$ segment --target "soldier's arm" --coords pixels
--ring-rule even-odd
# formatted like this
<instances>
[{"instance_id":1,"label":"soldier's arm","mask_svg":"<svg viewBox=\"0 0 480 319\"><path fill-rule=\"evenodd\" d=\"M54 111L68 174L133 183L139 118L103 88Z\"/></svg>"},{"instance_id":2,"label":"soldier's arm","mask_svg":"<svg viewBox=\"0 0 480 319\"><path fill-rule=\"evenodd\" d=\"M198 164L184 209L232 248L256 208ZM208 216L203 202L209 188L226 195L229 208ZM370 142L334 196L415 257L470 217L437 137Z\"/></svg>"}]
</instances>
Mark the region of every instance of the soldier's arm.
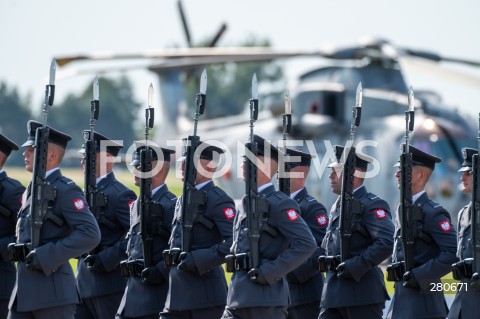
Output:
<instances>
[{"instance_id":1,"label":"soldier's arm","mask_svg":"<svg viewBox=\"0 0 480 319\"><path fill-rule=\"evenodd\" d=\"M176 198L171 200L168 206L166 204L164 207L164 213L162 223L163 223L162 227L168 231L170 234L172 230L172 223L175 211L176 202ZM165 246L159 248L159 254L161 257L156 266L161 272L164 279L168 282L170 267L165 266L162 252L169 248L168 242L168 238L163 241L165 241Z\"/></svg>"},{"instance_id":2,"label":"soldier's arm","mask_svg":"<svg viewBox=\"0 0 480 319\"><path fill-rule=\"evenodd\" d=\"M49 242L35 249L37 253L40 263L45 274L49 275L61 265L69 261L69 259L79 256L91 250L97 246L100 241L100 231L95 218L89 209L82 191L72 181L57 188L57 192L55 208L61 213L66 223L72 231L66 236L56 241Z\"/></svg>"},{"instance_id":3,"label":"soldier's arm","mask_svg":"<svg viewBox=\"0 0 480 319\"><path fill-rule=\"evenodd\" d=\"M363 218L365 228L372 239L372 243L367 248L367 249L358 256L354 256L345 262L354 280L359 281L363 275L369 271L372 268L377 266L391 255L393 249L394 239L394 227L388 205L387 203L383 202L378 204L377 204L375 208L365 211Z\"/></svg>"},{"instance_id":4,"label":"soldier's arm","mask_svg":"<svg viewBox=\"0 0 480 319\"><path fill-rule=\"evenodd\" d=\"M451 265L459 260L456 256L457 246L457 234L451 222L449 213L445 209L440 207L440 208L433 216L429 218L425 214L424 231L431 235L433 240L438 246L440 248L440 252L438 255L422 265L413 269L414 275L422 289L428 289L430 283L434 282L451 271Z\"/></svg>"},{"instance_id":5,"label":"soldier's arm","mask_svg":"<svg viewBox=\"0 0 480 319\"><path fill-rule=\"evenodd\" d=\"M289 274L293 275L300 283L307 280L319 272L318 263L317 261L319 256L325 254L325 250L321 246L328 224L328 213L325 207L314 199L308 206L305 211L302 211L302 217L311 231L316 241L317 247L314 253L301 265Z\"/></svg>"},{"instance_id":6,"label":"soldier's arm","mask_svg":"<svg viewBox=\"0 0 480 319\"><path fill-rule=\"evenodd\" d=\"M292 200L288 199L283 201L278 207L279 211L272 212L269 217L269 223L280 232L279 236L284 236L287 240L289 244L287 248L274 260L267 262L261 264L260 268L269 284L273 284L276 281L280 280L288 273L297 268L315 252L317 245L313 236L309 228L298 212L300 207Z\"/></svg>"},{"instance_id":7,"label":"soldier's arm","mask_svg":"<svg viewBox=\"0 0 480 319\"><path fill-rule=\"evenodd\" d=\"M125 236L129 229L130 219L130 206L136 199L136 194L131 190L126 187L123 191L115 196L109 196L107 205L109 206L108 209L114 212L116 218L115 223L118 223L121 227L124 233L120 240L113 244L113 246L100 252L98 256L107 271L112 271L120 262L126 258L126 248L128 241Z\"/></svg>"},{"instance_id":8,"label":"soldier's arm","mask_svg":"<svg viewBox=\"0 0 480 319\"><path fill-rule=\"evenodd\" d=\"M223 239L223 241L219 244L214 245L209 248L192 251L192 254L200 276L225 262L225 257L228 253L233 241L233 235L232 231L233 227L233 223L235 216L235 205L233 200L226 195L218 199L213 208L213 221L218 229Z\"/></svg>"}]
</instances>

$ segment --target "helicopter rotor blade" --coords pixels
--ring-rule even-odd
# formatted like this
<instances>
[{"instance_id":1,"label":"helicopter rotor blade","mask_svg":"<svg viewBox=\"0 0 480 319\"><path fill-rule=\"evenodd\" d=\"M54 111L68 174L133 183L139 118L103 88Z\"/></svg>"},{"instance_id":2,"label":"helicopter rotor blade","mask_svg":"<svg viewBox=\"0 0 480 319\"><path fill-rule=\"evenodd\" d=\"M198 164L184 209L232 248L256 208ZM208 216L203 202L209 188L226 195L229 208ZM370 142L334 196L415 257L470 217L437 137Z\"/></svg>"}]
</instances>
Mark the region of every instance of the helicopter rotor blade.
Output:
<instances>
[{"instance_id":1,"label":"helicopter rotor blade","mask_svg":"<svg viewBox=\"0 0 480 319\"><path fill-rule=\"evenodd\" d=\"M183 28L187 43L188 47L192 47L192 44L190 31L185 14L182 3L182 0L178 0L177 4L178 6L179 13L181 20Z\"/></svg>"}]
</instances>

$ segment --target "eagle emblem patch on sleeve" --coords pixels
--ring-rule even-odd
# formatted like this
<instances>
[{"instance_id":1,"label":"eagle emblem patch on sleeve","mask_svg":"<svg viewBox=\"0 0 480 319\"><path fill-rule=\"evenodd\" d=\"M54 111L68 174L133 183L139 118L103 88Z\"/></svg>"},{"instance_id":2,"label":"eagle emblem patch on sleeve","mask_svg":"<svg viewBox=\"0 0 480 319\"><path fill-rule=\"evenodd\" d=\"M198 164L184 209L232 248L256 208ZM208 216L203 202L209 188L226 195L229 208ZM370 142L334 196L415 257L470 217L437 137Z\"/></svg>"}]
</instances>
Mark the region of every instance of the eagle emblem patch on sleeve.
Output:
<instances>
[{"instance_id":1,"label":"eagle emblem patch on sleeve","mask_svg":"<svg viewBox=\"0 0 480 319\"><path fill-rule=\"evenodd\" d=\"M326 215L324 214L322 214L316 217L317 223L320 225L318 226L322 226L322 227L327 225L328 224L328 220Z\"/></svg>"},{"instance_id":2,"label":"eagle emblem patch on sleeve","mask_svg":"<svg viewBox=\"0 0 480 319\"><path fill-rule=\"evenodd\" d=\"M86 206L86 205L82 198L78 198L78 199L73 200L73 203L76 210L81 210L85 208Z\"/></svg>"},{"instance_id":3,"label":"eagle emblem patch on sleeve","mask_svg":"<svg viewBox=\"0 0 480 319\"><path fill-rule=\"evenodd\" d=\"M290 221L294 221L298 219L298 215L295 209L290 209L286 211L287 215L287 216Z\"/></svg>"},{"instance_id":4,"label":"eagle emblem patch on sleeve","mask_svg":"<svg viewBox=\"0 0 480 319\"><path fill-rule=\"evenodd\" d=\"M377 218L385 218L387 216L386 212L382 209L379 209L375 210L375 211Z\"/></svg>"},{"instance_id":5,"label":"eagle emblem patch on sleeve","mask_svg":"<svg viewBox=\"0 0 480 319\"><path fill-rule=\"evenodd\" d=\"M453 228L449 221L448 220L444 220L439 223L439 224L442 230L442 232L448 232L452 230Z\"/></svg>"},{"instance_id":6,"label":"eagle emblem patch on sleeve","mask_svg":"<svg viewBox=\"0 0 480 319\"><path fill-rule=\"evenodd\" d=\"M233 208L227 207L229 208L224 208L223 210L224 214L227 219L231 219L235 218L235 212Z\"/></svg>"}]
</instances>

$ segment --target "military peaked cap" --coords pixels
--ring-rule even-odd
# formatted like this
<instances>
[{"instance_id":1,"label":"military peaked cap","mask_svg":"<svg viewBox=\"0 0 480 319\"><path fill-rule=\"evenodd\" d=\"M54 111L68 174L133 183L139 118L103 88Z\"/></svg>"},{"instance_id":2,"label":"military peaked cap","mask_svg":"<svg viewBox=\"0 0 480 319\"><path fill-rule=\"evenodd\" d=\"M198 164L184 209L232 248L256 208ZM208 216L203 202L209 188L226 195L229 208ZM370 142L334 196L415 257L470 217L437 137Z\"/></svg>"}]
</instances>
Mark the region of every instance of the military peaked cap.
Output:
<instances>
[{"instance_id":1,"label":"military peaked cap","mask_svg":"<svg viewBox=\"0 0 480 319\"><path fill-rule=\"evenodd\" d=\"M67 148L66 147L71 138L70 136L62 132L51 127L47 126L50 129L48 142L56 144L63 148ZM31 146L35 144L35 140L36 132L37 128L41 128L43 124L41 122L30 120L27 124L28 138L26 142L21 146L24 147Z\"/></svg>"},{"instance_id":2,"label":"military peaked cap","mask_svg":"<svg viewBox=\"0 0 480 319\"><path fill-rule=\"evenodd\" d=\"M154 145L148 144L148 148L152 150L152 161L157 161L159 158L158 154L161 152L162 154L162 160L165 161L170 161L171 159L171 154L175 154L175 151L170 149L165 148ZM144 141L137 141L133 143L135 143L136 149L133 155L133 159L131 163L129 164L132 166L137 166L141 164L140 161L140 151L146 149L147 149L147 147Z\"/></svg>"},{"instance_id":3,"label":"military peaked cap","mask_svg":"<svg viewBox=\"0 0 480 319\"><path fill-rule=\"evenodd\" d=\"M358 170L366 171L371 160L366 158L366 157L357 153L356 152L355 163L355 168L360 169ZM336 161L327 166L331 168L339 165L343 165L345 163L341 163L343 151L344 151L344 147L339 145L335 145L334 148L335 157Z\"/></svg>"},{"instance_id":4,"label":"military peaked cap","mask_svg":"<svg viewBox=\"0 0 480 319\"><path fill-rule=\"evenodd\" d=\"M16 144L12 141L2 134L0 134L0 151L4 153L7 156L9 156L12 150L18 150L19 148L17 144Z\"/></svg>"},{"instance_id":5,"label":"military peaked cap","mask_svg":"<svg viewBox=\"0 0 480 319\"><path fill-rule=\"evenodd\" d=\"M120 144L101 134L95 131L94 133L94 137L95 145L96 152L99 152L101 149L105 151L105 147L102 147L102 140L106 145L106 151L112 155L113 156L117 156L119 152L123 147L124 146ZM84 140L89 140L90 138L91 131L89 130L84 130L83 133ZM81 153L84 152L84 148L82 148Z\"/></svg>"},{"instance_id":6,"label":"military peaked cap","mask_svg":"<svg viewBox=\"0 0 480 319\"><path fill-rule=\"evenodd\" d=\"M254 134L253 138L253 142L258 144L257 145L257 155L260 156L266 156L276 161L278 161L278 149L271 144L266 140L263 138L259 136ZM250 143L245 144L248 146Z\"/></svg>"},{"instance_id":7,"label":"military peaked cap","mask_svg":"<svg viewBox=\"0 0 480 319\"><path fill-rule=\"evenodd\" d=\"M305 166L310 167L312 158L316 156L311 154L297 150L287 148L287 155L291 156L300 157L300 160L291 158L289 163L291 169L292 168L299 166Z\"/></svg>"},{"instance_id":8,"label":"military peaked cap","mask_svg":"<svg viewBox=\"0 0 480 319\"><path fill-rule=\"evenodd\" d=\"M473 155L478 154L478 150L471 148L469 148L465 147L467 148L462 148L462 155L464 162L463 160L462 166L459 170L459 172L468 171L472 170L473 165L472 164L472 159Z\"/></svg>"},{"instance_id":9,"label":"military peaked cap","mask_svg":"<svg viewBox=\"0 0 480 319\"><path fill-rule=\"evenodd\" d=\"M409 145L409 151L412 155L412 162L413 166L423 166L431 169L434 170L435 166L436 163L440 163L442 161L441 158L435 156L427 153L413 146ZM394 166L395 167L399 167L401 162L397 162ZM404 148L404 144L402 144L402 149Z\"/></svg>"},{"instance_id":10,"label":"military peaked cap","mask_svg":"<svg viewBox=\"0 0 480 319\"><path fill-rule=\"evenodd\" d=\"M211 145L205 142L200 141L196 151L201 150L200 157L200 159L212 161L213 160L218 162L219 160L220 155L224 153L226 151L216 146ZM186 153L187 149L185 146L184 148L182 156L178 160L178 161L182 161L186 159ZM183 139L185 144L187 140L188 139Z\"/></svg>"}]
</instances>

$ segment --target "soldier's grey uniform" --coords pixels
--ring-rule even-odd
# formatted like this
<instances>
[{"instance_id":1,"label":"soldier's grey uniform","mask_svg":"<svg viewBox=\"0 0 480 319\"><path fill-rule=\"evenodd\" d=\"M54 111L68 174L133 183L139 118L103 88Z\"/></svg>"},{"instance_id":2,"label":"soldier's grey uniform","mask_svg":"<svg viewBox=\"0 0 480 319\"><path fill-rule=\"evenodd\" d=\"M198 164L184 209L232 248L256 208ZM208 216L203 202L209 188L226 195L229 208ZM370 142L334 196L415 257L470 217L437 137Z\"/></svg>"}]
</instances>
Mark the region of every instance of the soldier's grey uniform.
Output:
<instances>
[{"instance_id":1,"label":"soldier's grey uniform","mask_svg":"<svg viewBox=\"0 0 480 319\"><path fill-rule=\"evenodd\" d=\"M425 192L413 204L423 208L424 216L423 231L426 235L422 239L417 238L415 243L414 254L415 267L412 271L418 283L420 288L403 287L402 282L395 282L395 290L389 312L389 318L445 318L448 311L444 296L443 289L431 291L432 286L441 282L440 278L451 271L451 264L458 260L455 256L456 248L456 233L452 225L449 213L440 205L431 200ZM393 261L404 261L404 256L400 235L401 227L397 216L397 225L395 233L395 244Z\"/></svg>"},{"instance_id":2,"label":"soldier's grey uniform","mask_svg":"<svg viewBox=\"0 0 480 319\"><path fill-rule=\"evenodd\" d=\"M165 267L163 257L163 251L168 248L168 243L169 237L158 234L153 241L153 251L152 258L155 265L160 271L164 280L162 284L156 284L142 283L141 277L129 275L127 285L117 313L117 318L130 318L145 317L149 316L159 318L159 313L163 310L168 290L169 272L169 268ZM166 234L170 234L176 201L177 198L168 189L167 185L162 185L152 196L152 201L159 203L162 207L161 226L164 230ZM138 201L136 201L131 209L132 221L130 229L127 250L129 261L139 259L143 259L143 248L140 230L140 219L138 215Z\"/></svg>"},{"instance_id":3,"label":"soldier's grey uniform","mask_svg":"<svg viewBox=\"0 0 480 319\"><path fill-rule=\"evenodd\" d=\"M461 285L459 285L455 297L448 314L448 319L473 318L480 316L480 289L471 286L471 278L465 278L461 280ZM472 201L469 204L461 209L458 214L458 223L457 232L458 236L457 245L457 257L461 260L473 257L473 250L471 238L472 230L471 221L472 215ZM472 173L472 158L474 154L478 154L478 150L470 148L463 148L462 153L464 161L461 168L460 167L459 172L468 172Z\"/></svg>"},{"instance_id":4,"label":"soldier's grey uniform","mask_svg":"<svg viewBox=\"0 0 480 319\"><path fill-rule=\"evenodd\" d=\"M459 285L455 297L448 314L448 319L470 318L474 318L480 315L480 290L476 289L471 286L471 279L462 279L461 283L466 285ZM473 254L472 250L471 235L471 214L470 212L472 204L471 202L459 211L458 218L458 240L457 257L462 260L466 258L472 258Z\"/></svg>"},{"instance_id":5,"label":"soldier's grey uniform","mask_svg":"<svg viewBox=\"0 0 480 319\"><path fill-rule=\"evenodd\" d=\"M100 243L90 254L96 256L95 264L100 262L104 269L94 270L89 270L83 258L79 258L77 266L77 281L79 293L83 303L77 307L75 318L79 319L94 318L114 318L124 292L126 284L126 278L121 276L120 272L119 263L126 258L126 251L127 241L125 237L128 231L130 222L130 206L136 199L135 193L117 180L113 172L110 172L97 183L97 191L103 193L107 199L107 204L101 218L97 220L102 236ZM108 224L102 222L103 218L107 220Z\"/></svg>"},{"instance_id":6,"label":"soldier's grey uniform","mask_svg":"<svg viewBox=\"0 0 480 319\"><path fill-rule=\"evenodd\" d=\"M194 223L191 239L191 252L196 268L195 272L180 270L173 265L170 270L170 283L164 310L159 317L163 319L180 318L207 319L220 317L226 302L227 286L225 275L222 265L232 243L232 227L235 214L235 208L233 199L211 181L202 186L199 190L205 192L207 196L206 206L203 213L205 218L213 223L213 228L209 229L201 223ZM182 244L181 213L182 196L177 201L170 248L181 248Z\"/></svg>"},{"instance_id":7,"label":"soldier's grey uniform","mask_svg":"<svg viewBox=\"0 0 480 319\"><path fill-rule=\"evenodd\" d=\"M10 310L9 318L16 318L27 312L33 313L42 312L44 318L58 318L58 307L73 305L79 302L74 273L70 265L69 260L87 252L95 247L100 242L100 232L94 217L89 210L82 191L73 181L63 176L58 168L45 179L56 189L56 199L53 208L53 213L62 220L62 225L57 225L50 219L46 219L41 230L40 246L35 248L42 270L38 271L26 269L25 262L18 262L18 275L9 305ZM31 239L31 218L28 214L31 200L26 191L23 196L23 202L18 216L17 231L17 243L29 243Z\"/></svg>"},{"instance_id":8,"label":"soldier's grey uniform","mask_svg":"<svg viewBox=\"0 0 480 319\"><path fill-rule=\"evenodd\" d=\"M9 319L26 318L54 319L59 318L73 318L75 304L79 302L78 293L75 282L75 277L69 260L87 252L94 248L100 242L100 231L94 217L90 212L82 191L73 181L63 176L58 167L45 172L45 182L53 187L55 195L53 200L44 219L40 233L39 244L26 258L33 257L28 269L25 261L19 261L17 265L17 276L14 288L9 303ZM32 200L30 192L31 184L22 196L22 205L19 211L16 229L16 243L21 244L31 243L32 229L32 218L30 214L30 205ZM64 149L71 137L50 127L48 142L58 145ZM27 125L29 134L28 139L22 146L30 147L35 145L35 131L43 124L36 121L29 121Z\"/></svg>"},{"instance_id":9,"label":"soldier's grey uniform","mask_svg":"<svg viewBox=\"0 0 480 319\"><path fill-rule=\"evenodd\" d=\"M237 271L233 274L231 284L228 291L227 307L222 318L278 319L287 317L287 308L289 304L289 288L285 275L297 268L308 258L312 255L317 247L314 237L304 220L300 217L298 204L288 196L276 190L272 184L266 184L264 189L259 192L260 197L265 197L269 203L268 212L268 224L277 231L277 236L261 231L259 244L260 266L258 267L263 273L268 284L264 285L253 282L246 271ZM231 251L236 255L250 252L250 246L244 204L243 202L235 219L234 234L234 245Z\"/></svg>"},{"instance_id":10,"label":"soldier's grey uniform","mask_svg":"<svg viewBox=\"0 0 480 319\"><path fill-rule=\"evenodd\" d=\"M324 278L323 273L319 272L318 263L318 257L325 254L324 249L320 246L325 235L328 224L328 213L323 205L308 193L307 189L303 187L293 198L300 206L300 214L310 229L317 243L317 249L314 254L310 257L298 268L288 274L287 278L289 282L290 296L290 306L288 310L288 319L302 319L317 318L320 311L320 303Z\"/></svg>"},{"instance_id":11,"label":"soldier's grey uniform","mask_svg":"<svg viewBox=\"0 0 480 319\"><path fill-rule=\"evenodd\" d=\"M336 272L331 271L327 272L322 294L320 318L359 318L368 311L378 312L381 317L385 301L389 298L385 285L383 273L378 265L390 255L392 250L394 226L391 217L389 205L382 199L366 190L365 186L361 186L353 192L353 197L361 202L363 206L358 229L352 233L350 244L350 257L345 262L346 267L351 275L350 278L339 278ZM330 210L330 222L322 245L328 256L335 256L340 255L341 242L340 225L340 197ZM337 312L342 315L335 316Z\"/></svg>"}]
</instances>

